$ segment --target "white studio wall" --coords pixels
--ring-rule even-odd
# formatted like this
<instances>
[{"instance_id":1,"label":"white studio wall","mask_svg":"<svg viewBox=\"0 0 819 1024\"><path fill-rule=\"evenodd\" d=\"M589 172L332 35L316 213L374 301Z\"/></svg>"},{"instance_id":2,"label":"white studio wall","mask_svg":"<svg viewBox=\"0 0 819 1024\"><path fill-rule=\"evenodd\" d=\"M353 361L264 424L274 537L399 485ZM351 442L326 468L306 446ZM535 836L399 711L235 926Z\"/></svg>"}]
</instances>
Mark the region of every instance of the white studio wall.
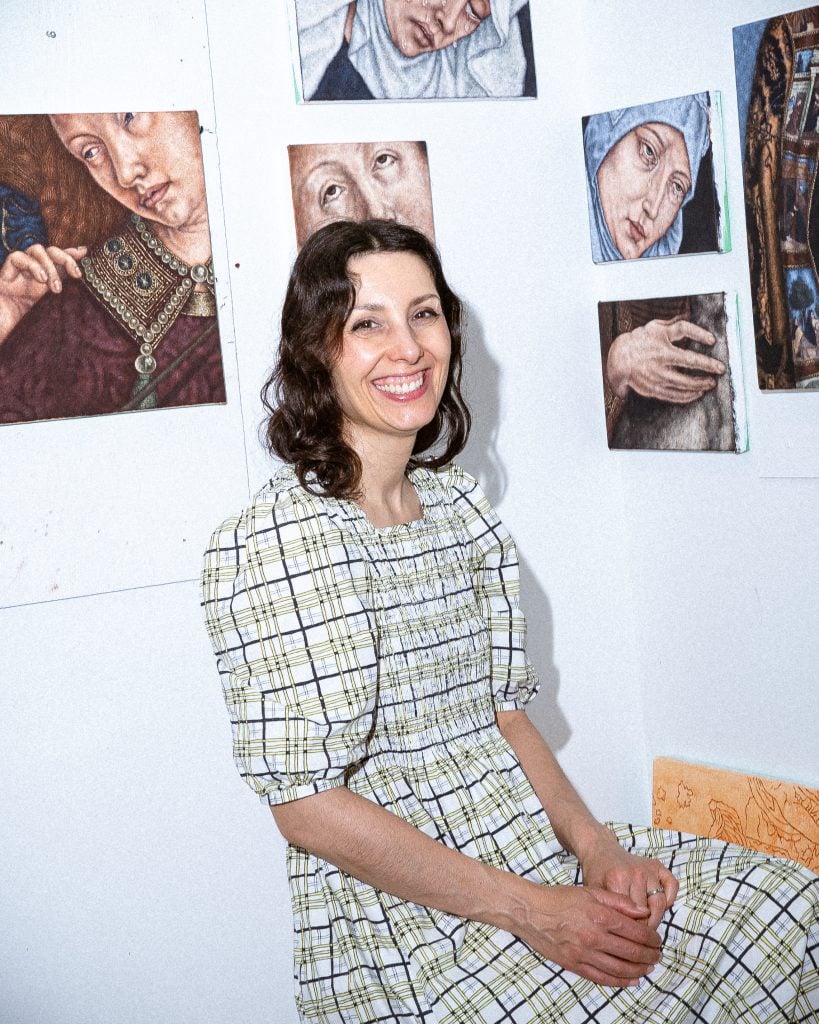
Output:
<instances>
[{"instance_id":1,"label":"white studio wall","mask_svg":"<svg viewBox=\"0 0 819 1024\"><path fill-rule=\"evenodd\" d=\"M228 405L0 427L0 631L7 656L0 701L0 749L6 783L0 792L0 881L6 926L0 935L1 1024L130 1024L258 1019L293 1024L291 930L283 842L231 764L229 727L198 607L198 561L210 530L263 483L271 468L258 440L260 387L273 361L280 304L296 249L286 146L299 143L417 138L427 141L437 239L449 277L469 309L467 378L477 426L462 464L480 477L520 546L532 654L544 685L531 713L597 815L620 820L648 819L651 757L663 753L819 784L811 646L819 464L815 401L810 395L762 395L756 390L730 28L781 10L760 0L691 4L668 19L653 2L531 4L539 99L296 105L285 0L144 2L140 5L7 1L3 20L15 43L5 49L0 113L112 109L198 109L202 123ZM580 118L590 112L703 89L721 89L724 104L733 248L729 254L602 266L590 262ZM601 398L597 303L601 299L731 290L740 294L751 444L744 455L608 452Z\"/></svg>"}]
</instances>

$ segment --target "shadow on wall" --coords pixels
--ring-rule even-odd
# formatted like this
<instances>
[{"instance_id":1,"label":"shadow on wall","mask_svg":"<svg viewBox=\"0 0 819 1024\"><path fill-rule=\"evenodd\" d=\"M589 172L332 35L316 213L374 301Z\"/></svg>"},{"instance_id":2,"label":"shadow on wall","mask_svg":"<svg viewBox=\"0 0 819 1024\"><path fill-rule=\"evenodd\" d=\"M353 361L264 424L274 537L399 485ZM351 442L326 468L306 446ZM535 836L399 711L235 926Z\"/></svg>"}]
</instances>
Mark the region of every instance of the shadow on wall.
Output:
<instances>
[{"instance_id":1,"label":"shadow on wall","mask_svg":"<svg viewBox=\"0 0 819 1024\"><path fill-rule=\"evenodd\" d=\"M481 322L476 312L465 303L465 350L463 391L473 416L473 424L469 442L460 460L468 471L479 478L491 504L497 507L505 496L508 484L507 471L497 450L497 441L500 419L500 394L501 368L488 351ZM551 605L535 574L521 558L522 605L526 614L528 627L527 646L530 658L540 679L540 691L530 710L530 715L553 751L563 749L571 735L571 729L558 704L559 672L554 662L554 632Z\"/></svg>"}]
</instances>

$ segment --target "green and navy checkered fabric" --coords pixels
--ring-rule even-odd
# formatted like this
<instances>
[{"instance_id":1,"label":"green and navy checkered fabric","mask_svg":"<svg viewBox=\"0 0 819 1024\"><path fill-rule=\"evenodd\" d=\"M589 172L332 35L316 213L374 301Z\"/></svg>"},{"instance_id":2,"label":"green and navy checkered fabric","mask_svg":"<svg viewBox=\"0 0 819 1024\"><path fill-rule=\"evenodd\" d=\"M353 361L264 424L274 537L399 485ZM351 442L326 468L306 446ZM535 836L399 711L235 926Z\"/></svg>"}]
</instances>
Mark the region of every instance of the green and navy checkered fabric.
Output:
<instances>
[{"instance_id":1,"label":"green and navy checkered fabric","mask_svg":"<svg viewBox=\"0 0 819 1024\"><path fill-rule=\"evenodd\" d=\"M355 503L313 496L300 487L292 469L284 466L241 515L226 521L211 539L203 574L204 608L233 727L235 760L243 777L265 802L276 804L344 784L450 847L541 884L578 884L579 864L560 844L525 774L495 725L495 710L522 707L537 688L525 651L525 624L518 605L518 564L514 543L473 479L455 466L439 473L418 469L410 474L424 508L423 519L404 525L376 529ZM634 989L604 989L545 961L510 933L397 899L346 874L301 848L287 847L294 922L296 1001L303 1020L325 1024L391 1022L435 1024L593 1024L815 1024L819 1015L819 878L793 864L709 840L654 830L612 826L627 849L664 860L681 880L680 896L662 924L663 964Z\"/></svg>"}]
</instances>

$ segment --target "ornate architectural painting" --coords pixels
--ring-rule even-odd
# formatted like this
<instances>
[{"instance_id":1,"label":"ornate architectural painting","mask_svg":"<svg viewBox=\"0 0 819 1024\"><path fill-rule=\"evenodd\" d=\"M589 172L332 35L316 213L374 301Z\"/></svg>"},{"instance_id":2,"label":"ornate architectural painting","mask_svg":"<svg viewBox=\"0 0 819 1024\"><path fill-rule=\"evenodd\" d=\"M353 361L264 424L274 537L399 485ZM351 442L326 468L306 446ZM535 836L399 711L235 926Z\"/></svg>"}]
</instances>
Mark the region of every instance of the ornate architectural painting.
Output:
<instances>
[{"instance_id":1,"label":"ornate architectural painting","mask_svg":"<svg viewBox=\"0 0 819 1024\"><path fill-rule=\"evenodd\" d=\"M819 7L813 7L733 29L741 139L743 146L745 206L759 387L766 390L781 389L805 390L819 387L819 277L815 260L819 247L819 204L814 196L819 154Z\"/></svg>"}]
</instances>

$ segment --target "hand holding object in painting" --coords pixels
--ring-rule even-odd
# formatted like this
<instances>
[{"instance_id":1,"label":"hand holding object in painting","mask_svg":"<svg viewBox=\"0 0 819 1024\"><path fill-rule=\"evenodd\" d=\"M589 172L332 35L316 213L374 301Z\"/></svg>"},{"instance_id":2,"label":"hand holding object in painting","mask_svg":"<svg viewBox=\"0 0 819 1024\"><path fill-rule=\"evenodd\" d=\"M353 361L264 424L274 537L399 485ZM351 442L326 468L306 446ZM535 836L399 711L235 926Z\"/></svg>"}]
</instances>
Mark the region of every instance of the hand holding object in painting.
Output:
<instances>
[{"instance_id":1,"label":"hand holding object in painting","mask_svg":"<svg viewBox=\"0 0 819 1024\"><path fill-rule=\"evenodd\" d=\"M77 261L86 255L87 247L83 246L64 248L36 244L24 251L14 251L10 253L0 270L0 343L4 340L34 304L49 291L56 293L62 291L62 280L66 275L80 279L81 271Z\"/></svg>"},{"instance_id":2,"label":"hand holding object in painting","mask_svg":"<svg viewBox=\"0 0 819 1024\"><path fill-rule=\"evenodd\" d=\"M613 392L620 398L625 398L630 388L642 396L678 404L686 404L699 398L716 385L716 379L725 372L726 366L717 359L679 346L688 340L712 347L716 339L709 331L682 319L656 320L617 337L611 347L606 364L606 378Z\"/></svg>"}]
</instances>

